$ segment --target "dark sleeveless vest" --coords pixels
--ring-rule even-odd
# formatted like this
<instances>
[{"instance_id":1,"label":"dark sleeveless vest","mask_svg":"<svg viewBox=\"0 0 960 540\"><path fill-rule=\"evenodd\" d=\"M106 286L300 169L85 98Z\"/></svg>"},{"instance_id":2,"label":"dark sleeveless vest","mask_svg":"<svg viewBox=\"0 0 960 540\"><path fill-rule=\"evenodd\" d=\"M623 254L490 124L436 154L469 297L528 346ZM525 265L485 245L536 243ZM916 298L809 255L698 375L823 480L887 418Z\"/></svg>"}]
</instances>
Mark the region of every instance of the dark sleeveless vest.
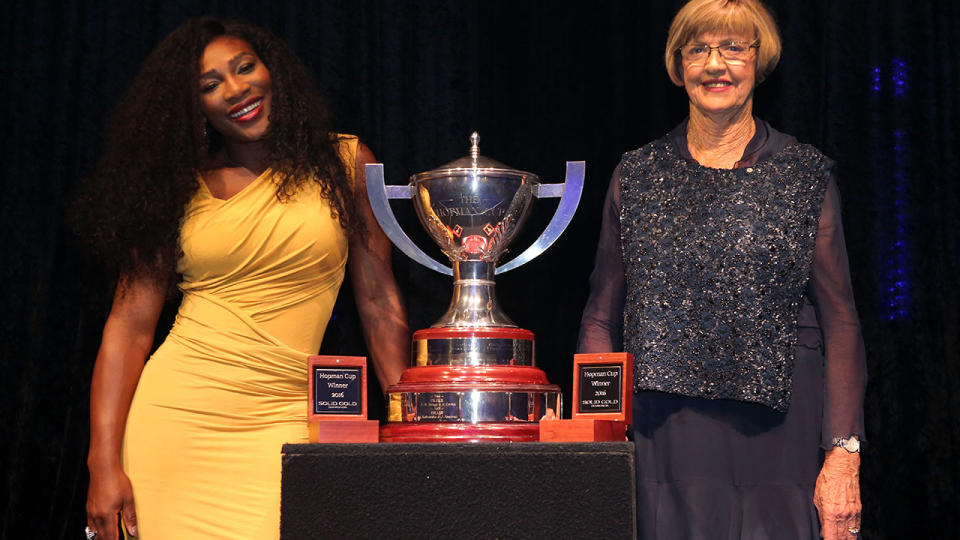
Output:
<instances>
[{"instance_id":1,"label":"dark sleeveless vest","mask_svg":"<svg viewBox=\"0 0 960 540\"><path fill-rule=\"evenodd\" d=\"M749 168L711 169L683 159L666 137L624 155L621 165L621 241L627 289L624 317L624 346L635 358L634 390L654 390L713 399L730 399L760 403L783 412L789 407L797 322L809 278L819 219L832 162L810 145L793 144Z\"/></svg>"}]
</instances>

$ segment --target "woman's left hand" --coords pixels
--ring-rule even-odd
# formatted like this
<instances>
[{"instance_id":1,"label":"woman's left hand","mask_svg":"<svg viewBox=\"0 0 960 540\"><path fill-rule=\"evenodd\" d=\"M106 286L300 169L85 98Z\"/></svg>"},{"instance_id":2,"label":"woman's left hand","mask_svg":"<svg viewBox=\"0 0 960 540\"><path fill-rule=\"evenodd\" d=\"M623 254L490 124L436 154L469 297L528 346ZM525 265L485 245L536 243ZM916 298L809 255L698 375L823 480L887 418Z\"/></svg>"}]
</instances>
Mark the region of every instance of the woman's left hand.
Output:
<instances>
[{"instance_id":1,"label":"woman's left hand","mask_svg":"<svg viewBox=\"0 0 960 540\"><path fill-rule=\"evenodd\" d=\"M861 520L861 507L859 479L860 454L850 452L838 447L827 451L825 460L815 485L814 502L819 514L821 529L821 536L826 540L850 540L858 537Z\"/></svg>"}]
</instances>

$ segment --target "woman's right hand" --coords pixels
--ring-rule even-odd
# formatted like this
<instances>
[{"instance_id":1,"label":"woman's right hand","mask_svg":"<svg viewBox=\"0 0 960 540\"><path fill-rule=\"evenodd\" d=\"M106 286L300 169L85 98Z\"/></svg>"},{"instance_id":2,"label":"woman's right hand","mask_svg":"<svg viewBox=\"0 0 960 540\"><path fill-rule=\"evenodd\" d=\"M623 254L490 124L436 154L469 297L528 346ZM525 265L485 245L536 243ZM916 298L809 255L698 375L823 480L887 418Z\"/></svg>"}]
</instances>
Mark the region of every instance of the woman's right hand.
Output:
<instances>
[{"instance_id":1,"label":"woman's right hand","mask_svg":"<svg viewBox=\"0 0 960 540\"><path fill-rule=\"evenodd\" d=\"M128 532L131 536L137 537L136 518L132 489L130 481L126 474L118 466L103 470L95 470L91 468L86 508L88 529L97 532L96 540L120 540L119 531L117 524L117 514L121 513Z\"/></svg>"},{"instance_id":2,"label":"woman's right hand","mask_svg":"<svg viewBox=\"0 0 960 540\"><path fill-rule=\"evenodd\" d=\"M147 356L151 348L157 323L165 298L166 282L146 278L124 277L119 280L112 308L104 328L103 336L93 371L90 393L90 444L87 460L90 476L86 508L88 529L97 533L96 540L118 540L117 514L121 512L129 534L136 536L136 518L131 483L121 466L122 441L131 401Z\"/></svg>"}]
</instances>

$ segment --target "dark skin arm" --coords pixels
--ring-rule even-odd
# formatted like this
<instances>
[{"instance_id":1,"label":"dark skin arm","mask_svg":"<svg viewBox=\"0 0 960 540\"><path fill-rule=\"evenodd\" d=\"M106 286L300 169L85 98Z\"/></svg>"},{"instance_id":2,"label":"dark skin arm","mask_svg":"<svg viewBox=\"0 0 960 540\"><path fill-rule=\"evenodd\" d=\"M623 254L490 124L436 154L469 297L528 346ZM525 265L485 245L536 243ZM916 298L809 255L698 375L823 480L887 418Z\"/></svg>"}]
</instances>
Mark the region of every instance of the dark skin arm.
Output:
<instances>
[{"instance_id":1,"label":"dark skin arm","mask_svg":"<svg viewBox=\"0 0 960 540\"><path fill-rule=\"evenodd\" d=\"M101 346L96 360L91 388L91 431L88 464L90 475L87 503L87 525L98 534L98 540L117 540L116 517L120 512L131 534L136 535L136 518L130 481L122 470L121 449L127 413L142 370L153 343L156 327L164 302L167 284L143 279L125 278L118 285L111 311L104 328ZM366 341L381 388L396 383L409 362L409 333L402 301L393 276L390 258L390 243L378 225L367 200L364 179L364 164L376 162L369 149L361 145L357 155L356 170L358 212L368 230L367 237L351 241L348 266Z\"/></svg>"},{"instance_id":2,"label":"dark skin arm","mask_svg":"<svg viewBox=\"0 0 960 540\"><path fill-rule=\"evenodd\" d=\"M392 272L391 257L391 244L377 222L366 195L365 176L365 164L376 162L371 150L361 143L358 149L355 167L355 193L357 210L367 229L366 237L350 240L348 267L356 303L362 323L364 336L376 375L382 390L398 382L401 374L409 365L410 335L403 303Z\"/></svg>"},{"instance_id":3,"label":"dark skin arm","mask_svg":"<svg viewBox=\"0 0 960 540\"><path fill-rule=\"evenodd\" d=\"M98 533L97 540L114 540L118 538L116 515L120 512L130 533L136 536L136 518L130 481L122 470L121 457L122 440L129 406L147 357L151 349L158 320L165 300L166 284L147 279L126 277L119 280L112 307L104 328L101 344L95 363L91 387L90 414L90 446L87 460L90 477L86 507L88 528Z\"/></svg>"}]
</instances>

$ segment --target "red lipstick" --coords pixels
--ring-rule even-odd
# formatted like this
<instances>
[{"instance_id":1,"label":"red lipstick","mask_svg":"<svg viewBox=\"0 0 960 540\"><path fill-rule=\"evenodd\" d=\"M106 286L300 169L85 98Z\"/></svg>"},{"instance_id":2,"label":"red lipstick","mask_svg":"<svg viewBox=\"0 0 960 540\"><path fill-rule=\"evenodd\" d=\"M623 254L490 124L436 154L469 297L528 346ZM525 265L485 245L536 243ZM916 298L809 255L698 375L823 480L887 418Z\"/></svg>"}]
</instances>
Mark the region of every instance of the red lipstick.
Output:
<instances>
[{"instance_id":1,"label":"red lipstick","mask_svg":"<svg viewBox=\"0 0 960 540\"><path fill-rule=\"evenodd\" d=\"M702 82L701 85L704 86L707 91L714 92L721 92L727 90L733 86L731 82L727 80L723 79L711 79ZM710 85L717 85L715 86L708 86Z\"/></svg>"},{"instance_id":2,"label":"red lipstick","mask_svg":"<svg viewBox=\"0 0 960 540\"><path fill-rule=\"evenodd\" d=\"M262 112L263 104L263 97L252 97L236 105L228 110L227 116L233 121L243 123L250 122L258 118Z\"/></svg>"}]
</instances>

